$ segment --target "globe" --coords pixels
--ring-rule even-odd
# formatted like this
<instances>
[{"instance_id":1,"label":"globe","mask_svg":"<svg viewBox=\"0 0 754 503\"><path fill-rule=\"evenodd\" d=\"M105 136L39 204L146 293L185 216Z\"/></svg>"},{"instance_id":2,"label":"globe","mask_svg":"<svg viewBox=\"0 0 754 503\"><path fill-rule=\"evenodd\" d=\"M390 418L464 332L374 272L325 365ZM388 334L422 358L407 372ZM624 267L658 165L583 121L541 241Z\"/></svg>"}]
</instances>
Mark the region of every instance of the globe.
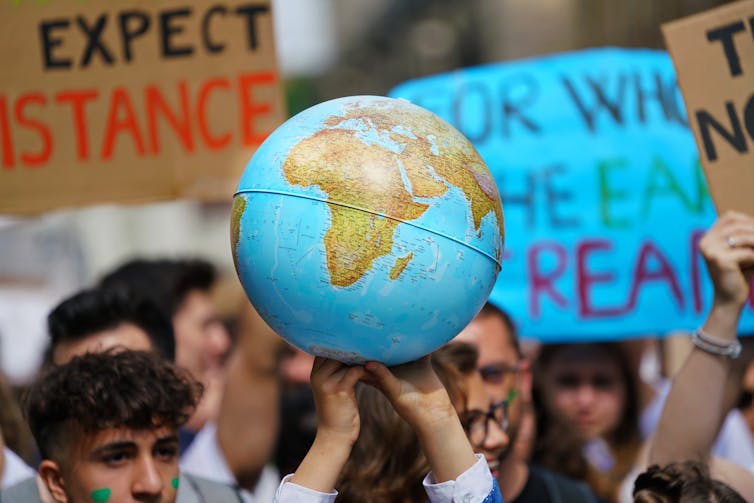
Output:
<instances>
[{"instance_id":1,"label":"globe","mask_svg":"<svg viewBox=\"0 0 754 503\"><path fill-rule=\"evenodd\" d=\"M277 128L254 153L241 177L232 207L231 238L235 267L248 298L264 320L284 339L306 352L354 364L372 360L394 365L414 360L443 345L463 329L484 304L500 270L504 233L502 208L496 185L482 158L462 134L432 112L403 100L371 96L354 96L324 102L299 113Z\"/></svg>"}]
</instances>

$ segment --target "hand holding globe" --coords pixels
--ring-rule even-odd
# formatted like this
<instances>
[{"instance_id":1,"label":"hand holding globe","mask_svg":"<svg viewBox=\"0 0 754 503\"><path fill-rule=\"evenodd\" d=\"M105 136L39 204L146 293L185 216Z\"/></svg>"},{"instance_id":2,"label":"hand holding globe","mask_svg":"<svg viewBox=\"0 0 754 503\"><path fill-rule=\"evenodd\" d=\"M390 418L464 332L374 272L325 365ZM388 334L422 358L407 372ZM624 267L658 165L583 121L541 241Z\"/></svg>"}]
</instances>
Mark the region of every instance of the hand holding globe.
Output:
<instances>
[{"instance_id":1,"label":"hand holding globe","mask_svg":"<svg viewBox=\"0 0 754 503\"><path fill-rule=\"evenodd\" d=\"M311 354L333 358L351 364L374 360L391 366L414 360L443 345L464 328L486 301L500 269L504 235L502 206L494 180L476 150L462 134L431 112L402 100L367 95L336 99L311 107L288 120L270 135L248 163L235 196L231 224L232 250L237 271L248 297L263 319L288 342Z\"/></svg>"}]
</instances>

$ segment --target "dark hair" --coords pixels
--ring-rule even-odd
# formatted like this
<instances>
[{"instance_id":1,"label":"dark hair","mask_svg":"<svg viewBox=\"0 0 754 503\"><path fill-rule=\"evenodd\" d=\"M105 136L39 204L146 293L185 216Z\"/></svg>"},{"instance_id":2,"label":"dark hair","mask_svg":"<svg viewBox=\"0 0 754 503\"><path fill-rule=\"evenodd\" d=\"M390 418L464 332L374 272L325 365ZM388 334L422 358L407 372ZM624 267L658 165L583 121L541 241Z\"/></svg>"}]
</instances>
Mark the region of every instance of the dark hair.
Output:
<instances>
[{"instance_id":1,"label":"dark hair","mask_svg":"<svg viewBox=\"0 0 754 503\"><path fill-rule=\"evenodd\" d=\"M477 317L484 318L484 317L493 316L500 318L507 330L510 336L510 343L514 348L519 358L523 358L523 353L518 338L517 329L512 319L508 313L501 308L489 302L485 303L485 304L477 315Z\"/></svg>"},{"instance_id":2,"label":"dark hair","mask_svg":"<svg viewBox=\"0 0 754 503\"><path fill-rule=\"evenodd\" d=\"M746 503L742 496L725 483L712 479L706 465L697 461L684 461L669 464L663 467L652 465L635 480L633 494L635 503Z\"/></svg>"},{"instance_id":3,"label":"dark hair","mask_svg":"<svg viewBox=\"0 0 754 503\"><path fill-rule=\"evenodd\" d=\"M185 423L195 408L204 388L187 373L153 353L137 351L107 351L100 353L89 353L73 358L69 363L51 368L33 383L27 392L25 402L27 420L43 457L48 458L79 433L94 433L108 428L151 429L162 427L178 428Z\"/></svg>"},{"instance_id":4,"label":"dark hair","mask_svg":"<svg viewBox=\"0 0 754 503\"><path fill-rule=\"evenodd\" d=\"M435 367L439 364L448 365L457 370L460 374L467 375L472 373L477 370L478 350L476 346L464 342L454 341L443 346L431 354L432 362Z\"/></svg>"},{"instance_id":5,"label":"dark hair","mask_svg":"<svg viewBox=\"0 0 754 503\"><path fill-rule=\"evenodd\" d=\"M432 363L434 369L447 391L454 405L459 402L465 404L467 400L467 392L463 384L463 377L469 375L477 370L478 351L476 346L463 342L455 341L447 344L432 353Z\"/></svg>"},{"instance_id":6,"label":"dark hair","mask_svg":"<svg viewBox=\"0 0 754 503\"><path fill-rule=\"evenodd\" d=\"M215 268L210 262L200 259L158 259L154 260L136 259L123 264L102 278L101 284L107 286L124 286L136 292L152 298L163 310L171 318L180 308L186 297L192 290L209 291L215 282L217 274Z\"/></svg>"},{"instance_id":7,"label":"dark hair","mask_svg":"<svg viewBox=\"0 0 754 503\"><path fill-rule=\"evenodd\" d=\"M124 288L94 288L81 291L66 299L51 311L47 318L50 343L45 359L47 363L51 363L54 352L59 344L83 339L98 332L114 328L124 323L132 323L146 332L154 349L170 361L174 361L175 351L175 341L172 322L150 298Z\"/></svg>"}]
</instances>

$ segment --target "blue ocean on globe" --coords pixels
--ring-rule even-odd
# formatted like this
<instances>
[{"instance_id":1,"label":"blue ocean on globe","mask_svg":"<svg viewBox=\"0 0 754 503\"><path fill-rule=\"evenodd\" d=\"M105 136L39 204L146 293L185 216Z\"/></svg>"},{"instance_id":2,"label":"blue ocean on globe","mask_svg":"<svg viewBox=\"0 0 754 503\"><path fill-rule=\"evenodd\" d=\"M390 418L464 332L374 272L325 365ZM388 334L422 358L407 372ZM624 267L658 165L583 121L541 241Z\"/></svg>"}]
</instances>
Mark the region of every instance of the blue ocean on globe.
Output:
<instances>
[{"instance_id":1,"label":"blue ocean on globe","mask_svg":"<svg viewBox=\"0 0 754 503\"><path fill-rule=\"evenodd\" d=\"M498 191L487 168L471 144L457 130L431 112L402 100L367 95L332 100L312 107L291 118L271 134L251 158L239 182L231 220L232 249L238 275L249 298L263 319L287 341L306 352L353 363L375 360L391 366L413 360L443 345L464 328L486 301L500 269L504 234L502 209Z\"/></svg>"}]
</instances>

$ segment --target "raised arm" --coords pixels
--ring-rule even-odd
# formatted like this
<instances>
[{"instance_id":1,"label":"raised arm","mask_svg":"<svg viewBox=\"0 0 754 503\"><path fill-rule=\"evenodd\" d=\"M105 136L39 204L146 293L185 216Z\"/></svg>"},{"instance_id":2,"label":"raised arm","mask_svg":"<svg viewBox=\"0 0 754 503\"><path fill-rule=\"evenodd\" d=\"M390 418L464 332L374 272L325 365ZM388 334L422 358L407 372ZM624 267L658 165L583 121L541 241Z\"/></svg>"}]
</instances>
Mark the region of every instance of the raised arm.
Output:
<instances>
[{"instance_id":1,"label":"raised arm","mask_svg":"<svg viewBox=\"0 0 754 503\"><path fill-rule=\"evenodd\" d=\"M448 394L432 368L430 357L428 356L417 361L389 369L380 363L370 362L366 364L367 375L365 381L379 388L388 399L396 411L415 431L432 472L424 479L424 487L433 503L460 501L492 503L502 502L501 493L483 457L475 455Z\"/></svg>"},{"instance_id":2,"label":"raised arm","mask_svg":"<svg viewBox=\"0 0 754 503\"><path fill-rule=\"evenodd\" d=\"M726 385L732 366L732 358L715 354L695 346L681 369L675 377L661 417L650 454L650 464L664 465L672 461L695 459L706 460L727 410L726 403ZM739 317L749 295L750 268L754 265L754 218L738 213L730 212L719 218L704 236L699 245L714 287L713 305L701 329L705 337L709 336L720 343L720 348L736 342Z\"/></svg>"},{"instance_id":3,"label":"raised arm","mask_svg":"<svg viewBox=\"0 0 754 503\"><path fill-rule=\"evenodd\" d=\"M392 404L396 411L415 431L419 439L435 480L439 483L455 479L475 464L477 460L446 390L432 369L430 356L389 370L384 365L374 362L366 363L366 369L371 377L370 381L381 390Z\"/></svg>"},{"instance_id":4,"label":"raised arm","mask_svg":"<svg viewBox=\"0 0 754 503\"><path fill-rule=\"evenodd\" d=\"M335 500L334 486L350 454L351 450L359 435L360 423L359 413L354 390L355 385L364 374L364 368L359 366L349 367L339 362L317 356L314 361L311 376L311 381L317 413L317 433L312 446L294 474L285 478L276 495L276 501L281 503L288 502L304 503L310 501L325 501L324 497L329 497L328 501Z\"/></svg>"}]
</instances>

